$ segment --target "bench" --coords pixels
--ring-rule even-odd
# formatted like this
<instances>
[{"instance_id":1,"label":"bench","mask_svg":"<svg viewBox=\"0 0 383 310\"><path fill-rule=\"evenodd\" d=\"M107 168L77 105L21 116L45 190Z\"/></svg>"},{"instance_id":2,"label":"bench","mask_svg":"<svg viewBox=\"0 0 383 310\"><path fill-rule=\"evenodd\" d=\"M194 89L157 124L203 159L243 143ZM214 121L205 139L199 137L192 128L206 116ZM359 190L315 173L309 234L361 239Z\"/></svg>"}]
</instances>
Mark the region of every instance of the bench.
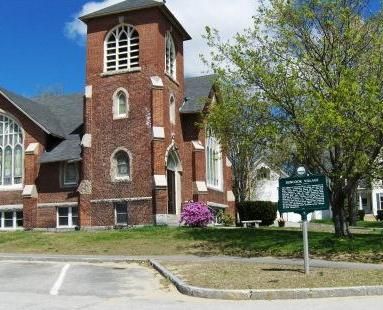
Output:
<instances>
[{"instance_id":1,"label":"bench","mask_svg":"<svg viewBox=\"0 0 383 310\"><path fill-rule=\"evenodd\" d=\"M263 223L262 222L261 220L250 220L248 221L242 221L240 222L244 225L242 226L246 228L250 227L250 225L254 225L255 228L259 228L259 224Z\"/></svg>"}]
</instances>

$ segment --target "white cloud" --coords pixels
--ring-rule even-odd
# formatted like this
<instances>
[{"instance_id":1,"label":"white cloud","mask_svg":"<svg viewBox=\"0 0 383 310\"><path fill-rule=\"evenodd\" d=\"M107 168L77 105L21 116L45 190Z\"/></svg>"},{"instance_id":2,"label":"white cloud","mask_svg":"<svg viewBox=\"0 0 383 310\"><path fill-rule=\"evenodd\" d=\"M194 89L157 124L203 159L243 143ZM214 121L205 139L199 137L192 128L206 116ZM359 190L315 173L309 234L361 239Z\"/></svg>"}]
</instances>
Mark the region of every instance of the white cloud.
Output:
<instances>
[{"instance_id":1,"label":"white cloud","mask_svg":"<svg viewBox=\"0 0 383 310\"><path fill-rule=\"evenodd\" d=\"M82 9L73 16L73 21L66 23L65 28L65 34L70 38L76 40L83 40L86 35L86 25L77 18L79 17L88 14L92 12L96 11L123 1L124 0L105 0L101 2L90 1L83 5Z\"/></svg>"},{"instance_id":2,"label":"white cloud","mask_svg":"<svg viewBox=\"0 0 383 310\"><path fill-rule=\"evenodd\" d=\"M202 39L202 35L205 31L205 26L209 26L218 29L223 40L231 38L235 34L250 26L251 22L251 18L255 13L260 0L169 0L165 3L192 37L194 39L185 43L185 71L186 75L197 75L203 73L207 70L202 63L199 56L201 54L207 55L209 51L205 41ZM81 11L77 13L72 21L66 24L66 33L68 37L76 40L81 39L86 35L86 27L77 18L77 17L100 9L122 1L123 0L106 0L102 2L88 2L82 7Z\"/></svg>"}]
</instances>

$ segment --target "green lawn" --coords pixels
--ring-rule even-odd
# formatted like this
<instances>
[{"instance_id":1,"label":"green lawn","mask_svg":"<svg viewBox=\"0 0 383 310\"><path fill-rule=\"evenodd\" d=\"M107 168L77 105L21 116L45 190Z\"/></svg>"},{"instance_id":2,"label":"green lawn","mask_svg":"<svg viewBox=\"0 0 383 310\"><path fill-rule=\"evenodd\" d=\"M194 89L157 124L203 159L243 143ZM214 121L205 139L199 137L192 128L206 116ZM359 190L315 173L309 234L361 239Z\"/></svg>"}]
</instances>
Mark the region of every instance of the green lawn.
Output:
<instances>
[{"instance_id":1,"label":"green lawn","mask_svg":"<svg viewBox=\"0 0 383 310\"><path fill-rule=\"evenodd\" d=\"M383 228L383 221L357 221L357 223L356 227L365 228ZM330 219L326 219L324 220L313 220L312 223L323 224L333 225L333 221Z\"/></svg>"},{"instance_id":2,"label":"green lawn","mask_svg":"<svg viewBox=\"0 0 383 310\"><path fill-rule=\"evenodd\" d=\"M83 231L64 233L30 232L14 232L0 233L0 252L7 253L37 253L60 254L129 255L171 255L184 254L207 255L228 255L249 257L254 256L269 256L302 257L302 241L301 232L297 231L271 228L253 229L202 229L150 227L118 231L84 232ZM309 236L311 256L321 258L382 263L383 259L383 234L355 234L353 239L336 239L333 234L322 232L310 232Z\"/></svg>"}]
</instances>

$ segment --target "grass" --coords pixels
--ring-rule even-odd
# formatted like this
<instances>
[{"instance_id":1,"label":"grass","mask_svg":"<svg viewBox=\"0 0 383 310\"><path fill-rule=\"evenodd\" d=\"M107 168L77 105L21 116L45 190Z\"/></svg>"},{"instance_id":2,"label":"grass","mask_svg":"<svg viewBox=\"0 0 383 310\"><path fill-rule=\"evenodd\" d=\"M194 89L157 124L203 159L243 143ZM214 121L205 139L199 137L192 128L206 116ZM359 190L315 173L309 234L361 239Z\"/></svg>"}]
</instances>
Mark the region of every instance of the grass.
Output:
<instances>
[{"instance_id":1,"label":"grass","mask_svg":"<svg viewBox=\"0 0 383 310\"><path fill-rule=\"evenodd\" d=\"M357 221L357 223L355 227L366 228L383 228L383 221ZM333 225L333 221L330 219L325 219L323 220L313 220L312 223L321 224Z\"/></svg>"},{"instance_id":2,"label":"grass","mask_svg":"<svg viewBox=\"0 0 383 310\"><path fill-rule=\"evenodd\" d=\"M227 289L267 289L290 288L310 288L351 286L374 285L383 285L383 270L357 270L326 268L310 268L310 274L306 277L302 266L292 266L240 263L234 262L226 263L209 263L211 262L197 263L162 262L168 269L180 277L186 282L191 285L208 288Z\"/></svg>"},{"instance_id":3,"label":"grass","mask_svg":"<svg viewBox=\"0 0 383 310\"><path fill-rule=\"evenodd\" d=\"M381 221L358 221L357 223L357 227L370 228L383 228L383 222Z\"/></svg>"},{"instance_id":4,"label":"grass","mask_svg":"<svg viewBox=\"0 0 383 310\"><path fill-rule=\"evenodd\" d=\"M146 227L127 230L114 231L88 232L81 231L62 233L34 232L14 232L0 233L0 252L7 253L68 254L101 255L170 255L191 254L203 256L212 255L225 255L249 257L258 256L302 257L302 239L301 232L294 230L269 228L255 229L216 229L212 228L204 229L153 227ZM383 259L383 234L355 234L353 239L336 239L333 234L324 232L309 232L310 253L312 257L329 259L381 263Z\"/></svg>"}]
</instances>

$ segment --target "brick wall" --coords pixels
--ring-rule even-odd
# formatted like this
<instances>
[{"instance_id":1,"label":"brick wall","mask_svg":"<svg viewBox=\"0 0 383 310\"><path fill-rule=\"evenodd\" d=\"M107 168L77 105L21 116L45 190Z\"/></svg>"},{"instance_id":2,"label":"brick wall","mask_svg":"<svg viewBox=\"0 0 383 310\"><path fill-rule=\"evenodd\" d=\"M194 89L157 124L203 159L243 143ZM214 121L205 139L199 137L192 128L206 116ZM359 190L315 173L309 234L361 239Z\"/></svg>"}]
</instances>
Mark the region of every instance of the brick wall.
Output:
<instances>
[{"instance_id":1,"label":"brick wall","mask_svg":"<svg viewBox=\"0 0 383 310\"><path fill-rule=\"evenodd\" d=\"M92 134L92 148L84 151L85 169L84 178L89 178L92 182L92 189L91 200L137 197L153 197L153 175L155 170L162 174L166 174L165 159L165 152L174 137L182 160L184 162L183 140L180 120L178 115L175 126L169 123L169 99L171 94L176 97L177 111L183 102L183 44L182 37L162 14L158 8L153 8L124 14L99 18L89 21L88 25L87 70L87 85L91 85L93 90L92 98L86 101L86 109L85 126L86 132ZM135 27L140 37L140 71L113 75L103 75L104 40L108 32L120 23L122 17L126 23ZM132 181L115 183L111 181L110 169L111 163L111 156L116 149L122 147L126 149L132 154ZM177 76L175 82L165 74L165 33L171 29L177 51ZM113 104L112 97L116 90L122 86L129 94L129 117L121 120L113 120L112 108ZM160 156L153 157L152 142L152 125L154 119L160 119L165 130L165 140L157 145ZM144 209L143 216L146 222L152 222L151 218L155 211L153 205L162 212L167 204L167 198L164 194L161 200L141 207L131 206L136 210ZM161 91L152 92L151 76L159 76L165 85ZM158 110L152 111L152 100L163 101ZM132 217L137 220L140 216L140 212L136 211ZM149 220L147 208L150 204L151 215ZM95 209L102 210L100 205ZM94 211L102 215L101 211Z\"/></svg>"}]
</instances>

